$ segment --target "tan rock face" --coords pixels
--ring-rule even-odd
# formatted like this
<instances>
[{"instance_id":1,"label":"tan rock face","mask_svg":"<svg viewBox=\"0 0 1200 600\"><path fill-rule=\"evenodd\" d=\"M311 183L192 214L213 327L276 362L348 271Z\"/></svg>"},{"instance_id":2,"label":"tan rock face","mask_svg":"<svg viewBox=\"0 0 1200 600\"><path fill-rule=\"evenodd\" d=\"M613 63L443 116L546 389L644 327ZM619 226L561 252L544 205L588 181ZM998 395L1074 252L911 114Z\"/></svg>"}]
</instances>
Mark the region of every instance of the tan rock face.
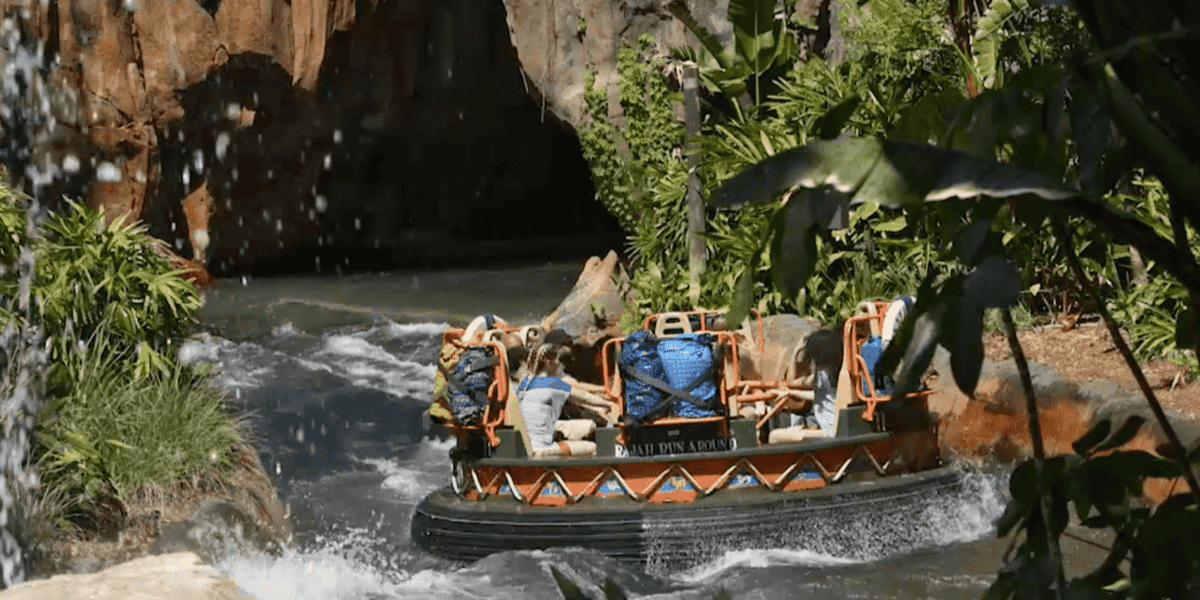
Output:
<instances>
[{"instance_id":1,"label":"tan rock face","mask_svg":"<svg viewBox=\"0 0 1200 600\"><path fill-rule=\"evenodd\" d=\"M110 220L121 216L133 220L138 219L142 212L149 183L156 177L157 164L152 159L152 151L157 145L157 137L153 126L144 122L134 122L119 126L104 125L90 127L89 136L94 148L108 161L119 167L120 181L95 181L90 186L90 205L103 208Z\"/></svg>"},{"instance_id":2,"label":"tan rock face","mask_svg":"<svg viewBox=\"0 0 1200 600\"><path fill-rule=\"evenodd\" d=\"M191 553L176 553L135 559L94 574L82 575L60 575L44 580L25 582L3 592L0 596L5 600L158 600L165 598L176 600L242 600L249 597L240 592L235 581L223 578L211 567L201 564L198 555Z\"/></svg>"},{"instance_id":3,"label":"tan rock face","mask_svg":"<svg viewBox=\"0 0 1200 600\"><path fill-rule=\"evenodd\" d=\"M117 3L101 2L80 2L75 4L73 28L94 37L91 43L80 47L80 60L82 64L87 107L85 112L88 123L95 126L119 126L134 116L140 106L144 92L137 71L131 26L131 15ZM134 79L130 77L129 65L133 67Z\"/></svg>"},{"instance_id":4,"label":"tan rock face","mask_svg":"<svg viewBox=\"0 0 1200 600\"><path fill-rule=\"evenodd\" d=\"M330 34L351 27L356 16L354 0L224 0L215 15L211 15L195 0L138 0L132 3L91 0L62 0L53 12L36 0L0 0L0 13L9 14L20 9L28 17L28 30L58 48L60 65L54 82L81 91L78 101L82 122L75 125L92 145L96 158L118 167L120 181L97 181L89 187L90 204L104 208L111 219L121 215L137 219L143 216L147 196L153 195L159 171L156 151L159 146L156 131L186 118L180 92L204 80L236 53L256 53L271 56L292 75L292 84L307 90L314 90ZM202 263L207 219L189 219L189 237ZM242 127L252 126L255 111L244 107L239 120ZM190 206L184 209L190 215L197 210Z\"/></svg>"},{"instance_id":5,"label":"tan rock face","mask_svg":"<svg viewBox=\"0 0 1200 600\"><path fill-rule=\"evenodd\" d=\"M227 53L217 51L221 46L217 26L210 15L194 0L141 0L141 7L133 12L133 20L136 27L138 44L141 50L142 68L147 97L154 120L160 122L180 120L184 117L184 111L178 100L176 91L203 80L211 71L227 60Z\"/></svg>"},{"instance_id":6,"label":"tan rock face","mask_svg":"<svg viewBox=\"0 0 1200 600\"><path fill-rule=\"evenodd\" d=\"M616 100L616 50L622 42L634 41L642 33L652 33L665 48L687 45L690 37L683 25L665 10L669 0L644 0L620 4L605 0L503 0L507 11L510 35L532 94L546 105L546 110L575 127L583 122L586 107L584 102L585 80L589 68L596 71L596 85L609 90L609 116L619 118L621 112ZM725 16L728 10L729 0L687 0L686 4L698 21L724 42L732 36L732 28Z\"/></svg>"},{"instance_id":7,"label":"tan rock face","mask_svg":"<svg viewBox=\"0 0 1200 600\"><path fill-rule=\"evenodd\" d=\"M291 70L293 41L291 7L281 0L222 0L215 16L215 23L221 37L221 41L229 55L250 52L273 56L287 70Z\"/></svg>"}]
</instances>

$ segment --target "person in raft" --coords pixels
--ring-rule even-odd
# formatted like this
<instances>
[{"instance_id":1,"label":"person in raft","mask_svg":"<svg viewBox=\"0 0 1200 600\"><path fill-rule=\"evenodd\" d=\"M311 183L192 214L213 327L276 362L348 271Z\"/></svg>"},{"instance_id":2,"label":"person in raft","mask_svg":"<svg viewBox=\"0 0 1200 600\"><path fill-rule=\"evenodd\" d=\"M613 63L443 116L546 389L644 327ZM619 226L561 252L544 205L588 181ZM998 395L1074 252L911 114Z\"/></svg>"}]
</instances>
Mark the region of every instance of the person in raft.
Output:
<instances>
[{"instance_id":1,"label":"person in raft","mask_svg":"<svg viewBox=\"0 0 1200 600\"><path fill-rule=\"evenodd\" d=\"M604 390L602 386L579 381L565 372L563 364L570 355L569 343L571 339L564 331L554 330L545 335L545 339L533 348L515 347L508 350L510 372L515 388L510 396L516 396L520 405L532 437L545 439L533 439L535 447L547 445L553 440L554 425L564 410L604 424L616 423L615 405L598 394Z\"/></svg>"}]
</instances>

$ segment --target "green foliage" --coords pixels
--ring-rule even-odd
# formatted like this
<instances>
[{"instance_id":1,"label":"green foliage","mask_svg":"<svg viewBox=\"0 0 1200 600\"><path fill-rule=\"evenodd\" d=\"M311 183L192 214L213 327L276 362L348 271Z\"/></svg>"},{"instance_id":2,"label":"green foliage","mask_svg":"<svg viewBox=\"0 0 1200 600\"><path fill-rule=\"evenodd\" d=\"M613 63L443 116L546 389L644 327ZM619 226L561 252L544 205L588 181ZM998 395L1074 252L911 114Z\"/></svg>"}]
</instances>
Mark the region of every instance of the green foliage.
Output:
<instances>
[{"instance_id":1,"label":"green foliage","mask_svg":"<svg viewBox=\"0 0 1200 600\"><path fill-rule=\"evenodd\" d=\"M87 522L89 513L147 483L167 483L203 469L230 465L238 436L218 391L207 385L204 373L176 362L175 346L190 328L200 301L197 292L156 252L159 242L146 235L144 226L105 221L103 213L72 202L29 231L22 201L0 183L0 325L6 328L5 336L36 339L49 349L44 403L34 429L34 445L29 461L36 466L42 487L23 501L25 515L45 522L30 528L45 532L50 522L71 529L66 517ZM26 359L10 353L5 386L17 378L12 362ZM22 287L20 269L33 275ZM27 311L22 305L21 297L29 298Z\"/></svg>"},{"instance_id":2,"label":"green foliage","mask_svg":"<svg viewBox=\"0 0 1200 600\"><path fill-rule=\"evenodd\" d=\"M744 109L758 107L764 99L774 91L777 78L791 67L798 57L798 51L793 33L789 32L787 20L776 13L776 0L730 0L728 14L733 31L734 44L731 50L724 49L712 34L694 19L683 2L675 0L668 5L668 10L701 41L702 49L698 55L690 48L680 48L673 51L676 56L698 64L700 81L708 91L721 96L731 110L728 114L740 119L745 117Z\"/></svg>"},{"instance_id":3,"label":"green foliage","mask_svg":"<svg viewBox=\"0 0 1200 600\"><path fill-rule=\"evenodd\" d=\"M64 490L89 502L110 491L120 498L145 483L168 483L203 468L229 466L238 437L217 390L207 385L201 372L159 356L160 366L144 371L133 352L114 343L108 336L98 335L65 356L49 382L51 400L45 405L38 429L36 455L42 458L44 470L43 483L48 494Z\"/></svg>"},{"instance_id":4,"label":"green foliage","mask_svg":"<svg viewBox=\"0 0 1200 600\"><path fill-rule=\"evenodd\" d=\"M1134 337L1142 354L1157 353L1174 343L1194 341L1195 325L1184 323L1197 309L1190 299L1200 292L1193 227L1200 216L1190 195L1162 192L1195 189L1200 177L1192 156L1173 143L1111 68L1095 68L1093 80L1073 80L1068 71L1055 67L1030 67L1006 79L1002 88L950 108L942 101L916 104L903 115L905 138L939 141L945 148L908 146L896 141L842 139L818 142L773 156L726 182L711 199L721 204L771 200L782 191L799 188L782 212L772 259L788 263L776 285L788 291L808 282L826 217L837 204L874 202L909 206L948 225L953 240L937 266L931 265L920 288L913 318L907 320L878 367L885 372L899 367L895 394L902 397L924 372L937 345L949 348L955 381L970 394L979 374L983 309L1012 305L1024 288L1037 293L1042 283L1026 287L1004 254L1025 254L1046 265L1060 246L1069 258L1075 255L1067 238L1026 246L1019 239L1040 234L1049 219L1061 236L1095 237L1082 253L1089 268L1109 289L1122 285L1126 243L1150 258L1154 283L1115 297L1126 318L1145 317L1146 333ZM1146 395L1169 442L1157 456L1141 451L1113 451L1134 438L1143 421L1136 417L1110 435L1111 424L1104 424L1075 443L1076 455L1045 458L1035 444L1035 460L1018 467L1011 476L1012 500L997 526L1001 535L1021 530L1024 539L987 594L987 598L1195 598L1200 590L1200 493L1192 470L1200 452L1188 457L1149 390ZM1112 530L1117 536L1109 558L1093 574L1063 583L1058 542L1071 517L1071 506L1084 526ZM1154 509L1138 503L1146 478L1186 478L1192 493L1173 497ZM1109 144L1106 108L1112 108L1126 133L1151 151L1137 158ZM1106 196L1139 160L1163 180L1134 179L1136 192ZM1068 233L1065 225L1071 217L1084 217L1082 230ZM1030 399L1031 435L1037 435L1037 404ZM1144 55L1142 66L1152 69L1162 58ZM1178 279L1164 283L1156 267ZM1118 21L1098 21L1092 29L1110 27ZM997 221L1022 223L996 230ZM1136 80L1146 92L1151 77Z\"/></svg>"},{"instance_id":5,"label":"green foliage","mask_svg":"<svg viewBox=\"0 0 1200 600\"><path fill-rule=\"evenodd\" d=\"M994 0L977 20L972 42L973 55L969 62L985 89L997 89L1004 86L1006 76L1032 66L1063 63L1074 52L1086 49L1089 43L1086 30L1076 15L1066 7L1041 5L1024 0Z\"/></svg>"},{"instance_id":6,"label":"green foliage","mask_svg":"<svg viewBox=\"0 0 1200 600\"><path fill-rule=\"evenodd\" d=\"M0 209L1 244L0 257L6 260L5 276L0 277L0 298L13 299L20 293L12 261L19 247L31 247L34 256L35 276L30 291L36 319L45 325L50 336L66 338L88 338L100 330L132 348L145 341L158 350L166 349L173 340L185 335L200 304L197 292L154 248L162 243L146 235L144 226L116 221L107 224L102 212L71 202L61 212L51 215L43 225L44 234L33 240L25 233L25 212L13 202L1 202ZM13 313L5 313L0 318L12 323Z\"/></svg>"},{"instance_id":7,"label":"green foliage","mask_svg":"<svg viewBox=\"0 0 1200 600\"><path fill-rule=\"evenodd\" d=\"M1135 415L1113 432L1111 420L1103 420L1073 444L1075 453L1046 460L1040 482L1032 460L1024 462L1015 469L1010 480L1011 501L996 525L1001 536L1020 529L1027 534L985 595L988 600L1037 597L1053 582L1046 541L1040 489L1049 494L1050 530L1056 537L1064 532L1072 517L1086 528L1112 530L1116 535L1107 558L1093 571L1068 583L1068 598L1193 598L1200 594L1200 511L1195 498L1187 494L1174 496L1154 510L1142 505L1140 498L1147 480L1177 478L1180 474L1179 463L1138 450L1112 451L1135 437L1145 420ZM1129 564L1128 574L1122 570L1122 564Z\"/></svg>"},{"instance_id":8,"label":"green foliage","mask_svg":"<svg viewBox=\"0 0 1200 600\"><path fill-rule=\"evenodd\" d=\"M656 184L678 160L677 153L683 142L683 126L674 119L674 104L680 100L680 94L672 90L661 73L666 64L665 58L655 54L652 36L642 36L635 46L625 46L618 50L619 100L627 125L620 129L607 118L609 113L607 90L596 84L593 72L586 78L585 97L589 121L580 127L579 134L584 156L589 162L598 199L618 220L626 230L633 230L639 222L649 219L647 212L654 209L649 193Z\"/></svg>"},{"instance_id":9,"label":"green foliage","mask_svg":"<svg viewBox=\"0 0 1200 600\"><path fill-rule=\"evenodd\" d=\"M846 61L877 72L879 77L907 80L919 86L949 87L958 74L958 62L954 49L948 42L944 18L946 7L944 0L870 0L864 3L856 1L842 0L839 14L846 41ZM919 96L922 89L914 90ZM881 91L888 86L880 86Z\"/></svg>"}]
</instances>

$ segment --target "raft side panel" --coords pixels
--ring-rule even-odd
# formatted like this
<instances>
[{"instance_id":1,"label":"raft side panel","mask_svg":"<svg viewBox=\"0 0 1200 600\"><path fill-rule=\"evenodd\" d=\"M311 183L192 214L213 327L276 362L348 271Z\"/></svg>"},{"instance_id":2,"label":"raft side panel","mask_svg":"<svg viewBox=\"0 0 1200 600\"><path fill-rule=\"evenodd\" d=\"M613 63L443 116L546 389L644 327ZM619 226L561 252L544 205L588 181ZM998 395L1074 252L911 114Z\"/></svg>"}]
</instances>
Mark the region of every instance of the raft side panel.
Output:
<instances>
[{"instance_id":1,"label":"raft side panel","mask_svg":"<svg viewBox=\"0 0 1200 600\"><path fill-rule=\"evenodd\" d=\"M962 475L954 468L946 467L918 473L892 476L871 481L845 482L806 492L784 493L756 489L732 490L688 503L655 505L635 502L627 498L587 498L576 504L560 507L531 507L508 497L492 497L482 501L460 499L448 488L430 494L417 506L412 523L412 540L431 553L457 560L473 561L493 553L514 550L537 550L556 547L581 547L595 550L623 561L677 566L689 564L724 550L739 547L763 547L761 543L780 543L780 524L827 523L841 515L861 515L870 523L878 514L879 526L888 526L902 509L931 494L950 493L961 488ZM861 545L872 548L873 540L863 540ZM793 539L791 543L803 545L804 539Z\"/></svg>"}]
</instances>

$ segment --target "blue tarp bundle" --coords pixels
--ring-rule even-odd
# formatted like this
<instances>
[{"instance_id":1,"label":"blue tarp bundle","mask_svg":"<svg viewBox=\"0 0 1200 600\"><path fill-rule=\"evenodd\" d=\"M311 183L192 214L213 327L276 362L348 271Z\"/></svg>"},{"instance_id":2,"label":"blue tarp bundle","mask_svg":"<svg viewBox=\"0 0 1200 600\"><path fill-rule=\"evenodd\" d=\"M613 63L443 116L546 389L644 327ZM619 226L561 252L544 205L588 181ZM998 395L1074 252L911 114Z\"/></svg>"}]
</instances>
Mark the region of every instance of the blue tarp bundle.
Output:
<instances>
[{"instance_id":1,"label":"blue tarp bundle","mask_svg":"<svg viewBox=\"0 0 1200 600\"><path fill-rule=\"evenodd\" d=\"M633 369L647 376L657 379L664 379L663 366L657 350L658 343L649 330L639 330L626 337L621 350L620 362L628 368ZM624 381L625 412L639 419L660 402L662 394L647 383L628 376Z\"/></svg>"},{"instance_id":2,"label":"blue tarp bundle","mask_svg":"<svg viewBox=\"0 0 1200 600\"><path fill-rule=\"evenodd\" d=\"M620 360L627 370L633 370L649 378L660 380L665 386L688 393L699 402L710 403L718 392L711 371L714 360L712 349L713 337L708 334L691 334L681 335L659 341L649 331L641 330L628 335L623 345ZM640 419L665 400L664 393L646 381L631 376L623 378L627 413ZM711 416L717 413L681 399L671 399L671 413L677 416L692 418Z\"/></svg>"},{"instance_id":3,"label":"blue tarp bundle","mask_svg":"<svg viewBox=\"0 0 1200 600\"><path fill-rule=\"evenodd\" d=\"M661 340L658 345L658 350L669 387L689 392L695 398L705 403L711 403L717 392L714 377L704 377L698 383L696 379L710 370L713 364L712 336L708 334L685 334ZM675 401L672 412L677 416L691 418L711 416L717 414L681 399Z\"/></svg>"}]
</instances>

